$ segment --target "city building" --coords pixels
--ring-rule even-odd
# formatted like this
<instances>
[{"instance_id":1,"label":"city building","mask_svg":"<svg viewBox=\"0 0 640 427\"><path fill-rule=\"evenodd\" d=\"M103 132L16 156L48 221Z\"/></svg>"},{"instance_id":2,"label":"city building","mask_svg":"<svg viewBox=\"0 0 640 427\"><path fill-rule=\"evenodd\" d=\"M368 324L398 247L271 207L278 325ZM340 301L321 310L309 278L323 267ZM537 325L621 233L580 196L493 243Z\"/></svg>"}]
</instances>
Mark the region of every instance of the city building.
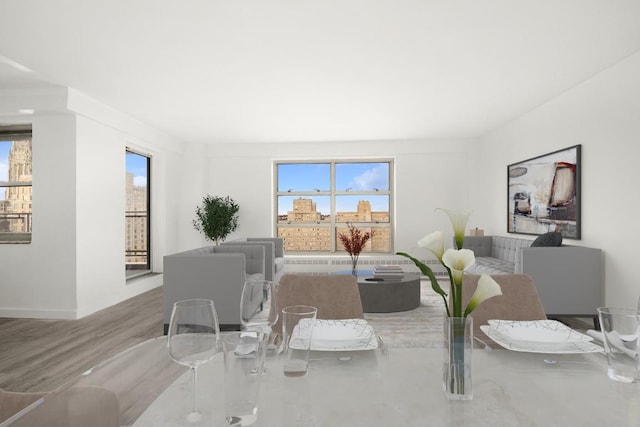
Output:
<instances>
[{"instance_id":1,"label":"city building","mask_svg":"<svg viewBox=\"0 0 640 427\"><path fill-rule=\"evenodd\" d=\"M142 264L146 267L147 259L147 240L148 236L147 217L147 187L137 186L134 183L134 174L127 171L126 176L126 245L126 253L125 257L128 268L132 268L132 264Z\"/></svg>"},{"instance_id":2,"label":"city building","mask_svg":"<svg viewBox=\"0 0 640 427\"><path fill-rule=\"evenodd\" d=\"M32 186L14 186L5 188L4 200L0 202L0 232L25 233L30 233L32 230ZM24 182L31 183L32 179L32 146L31 139L12 141L8 157L8 178L9 182Z\"/></svg>"},{"instance_id":3,"label":"city building","mask_svg":"<svg viewBox=\"0 0 640 427\"><path fill-rule=\"evenodd\" d=\"M312 199L301 197L293 201L293 209L280 218L288 225L278 225L278 237L284 238L285 249L290 252L331 251L331 230L329 226L302 226L302 224L317 223L324 221L330 222L330 217L321 215ZM359 200L356 212L336 212L336 223L389 223L389 212L382 212L372 211L370 202L366 200ZM367 243L363 252L389 252L391 245L391 235L389 227L381 227L360 225L357 227L366 232L374 231L373 238ZM336 233L347 233L347 227L337 227ZM337 239L338 251L344 250ZM296 223L301 225L291 226Z\"/></svg>"}]
</instances>

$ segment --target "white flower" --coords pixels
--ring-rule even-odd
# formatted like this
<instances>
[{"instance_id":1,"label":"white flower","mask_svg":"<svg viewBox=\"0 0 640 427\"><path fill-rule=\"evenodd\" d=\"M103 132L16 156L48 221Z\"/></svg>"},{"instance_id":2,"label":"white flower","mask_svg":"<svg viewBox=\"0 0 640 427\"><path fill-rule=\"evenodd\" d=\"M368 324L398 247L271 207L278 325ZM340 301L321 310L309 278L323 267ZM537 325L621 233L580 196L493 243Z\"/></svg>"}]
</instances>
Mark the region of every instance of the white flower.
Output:
<instances>
[{"instance_id":1,"label":"white flower","mask_svg":"<svg viewBox=\"0 0 640 427\"><path fill-rule=\"evenodd\" d=\"M490 276L486 274L482 274L478 281L477 287L466 308L464 313L464 317L471 313L476 307L486 300L495 296L502 295L501 289L498 283Z\"/></svg>"},{"instance_id":2,"label":"white flower","mask_svg":"<svg viewBox=\"0 0 640 427\"><path fill-rule=\"evenodd\" d=\"M464 237L467 221L472 211L459 211L439 208L435 210L443 210L449 217L454 230L456 249L448 249L444 252L444 240L442 232L437 231L427 235L418 241L418 247L429 249L446 269L448 273L451 285L449 294L441 288L435 275L429 266L408 254L403 252L398 252L397 254L411 259L421 272L429 278L433 290L442 297L448 317L462 317L462 285L464 272L475 263L475 256L472 250L463 249ZM485 300L491 297L502 294L499 286L490 276L482 275L480 279L476 290L464 313L464 318Z\"/></svg>"},{"instance_id":3,"label":"white flower","mask_svg":"<svg viewBox=\"0 0 640 427\"><path fill-rule=\"evenodd\" d=\"M442 259L442 263L451 270L453 281L452 285L461 285L464 271L471 267L475 262L475 256L473 251L468 249L447 249L443 255Z\"/></svg>"},{"instance_id":4,"label":"white flower","mask_svg":"<svg viewBox=\"0 0 640 427\"><path fill-rule=\"evenodd\" d=\"M435 232L428 234L418 241L418 246L430 250L437 258L441 263L444 250L444 239L442 231L435 231Z\"/></svg>"},{"instance_id":5,"label":"white flower","mask_svg":"<svg viewBox=\"0 0 640 427\"><path fill-rule=\"evenodd\" d=\"M455 240L457 249L461 249L463 246L465 231L467 222L472 212L473 211L462 211L440 208L435 210L443 210L449 217L453 227Z\"/></svg>"},{"instance_id":6,"label":"white flower","mask_svg":"<svg viewBox=\"0 0 640 427\"><path fill-rule=\"evenodd\" d=\"M453 270L462 272L466 270L470 267L475 263L475 256L473 251L468 249L447 249L444 253L442 257L442 262L448 267Z\"/></svg>"}]
</instances>

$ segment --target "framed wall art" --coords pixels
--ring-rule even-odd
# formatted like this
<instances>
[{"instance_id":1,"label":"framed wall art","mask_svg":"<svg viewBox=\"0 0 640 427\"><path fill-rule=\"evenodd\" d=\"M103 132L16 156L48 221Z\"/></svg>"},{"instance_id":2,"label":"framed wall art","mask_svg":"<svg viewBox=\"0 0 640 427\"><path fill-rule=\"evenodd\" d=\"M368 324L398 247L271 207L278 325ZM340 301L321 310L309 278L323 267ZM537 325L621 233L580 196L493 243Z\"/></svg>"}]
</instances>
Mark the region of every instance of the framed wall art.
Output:
<instances>
[{"instance_id":1,"label":"framed wall art","mask_svg":"<svg viewBox=\"0 0 640 427\"><path fill-rule=\"evenodd\" d=\"M581 145L573 146L509 165L507 169L508 190L507 211L507 233L514 233L538 235L553 231L559 231L564 238L581 239L580 217L581 185Z\"/></svg>"}]
</instances>

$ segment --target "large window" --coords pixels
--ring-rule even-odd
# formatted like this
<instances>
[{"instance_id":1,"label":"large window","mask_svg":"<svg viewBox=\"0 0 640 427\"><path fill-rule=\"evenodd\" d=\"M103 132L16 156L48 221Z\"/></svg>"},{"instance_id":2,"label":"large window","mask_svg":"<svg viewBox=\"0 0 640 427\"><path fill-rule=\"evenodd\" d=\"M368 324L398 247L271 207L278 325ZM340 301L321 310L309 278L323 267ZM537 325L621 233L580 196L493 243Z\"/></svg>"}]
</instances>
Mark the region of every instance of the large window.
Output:
<instances>
[{"instance_id":1,"label":"large window","mask_svg":"<svg viewBox=\"0 0 640 427\"><path fill-rule=\"evenodd\" d=\"M125 214L126 224L126 238L125 261L127 277L131 278L151 271L150 260L150 194L149 190L150 174L150 157L132 151L126 150L126 210Z\"/></svg>"},{"instance_id":2,"label":"large window","mask_svg":"<svg viewBox=\"0 0 640 427\"><path fill-rule=\"evenodd\" d=\"M32 139L31 126L0 126L0 243L30 243L32 230Z\"/></svg>"},{"instance_id":3,"label":"large window","mask_svg":"<svg viewBox=\"0 0 640 427\"><path fill-rule=\"evenodd\" d=\"M343 161L287 162L275 162L276 210L276 227L278 236L284 238L285 250L291 253L306 253L315 252L326 253L345 252L337 236L341 233L346 233L349 222L363 231L373 231L374 235L363 252L389 253L393 251L392 225L393 206L392 187L393 165L391 160Z\"/></svg>"}]
</instances>

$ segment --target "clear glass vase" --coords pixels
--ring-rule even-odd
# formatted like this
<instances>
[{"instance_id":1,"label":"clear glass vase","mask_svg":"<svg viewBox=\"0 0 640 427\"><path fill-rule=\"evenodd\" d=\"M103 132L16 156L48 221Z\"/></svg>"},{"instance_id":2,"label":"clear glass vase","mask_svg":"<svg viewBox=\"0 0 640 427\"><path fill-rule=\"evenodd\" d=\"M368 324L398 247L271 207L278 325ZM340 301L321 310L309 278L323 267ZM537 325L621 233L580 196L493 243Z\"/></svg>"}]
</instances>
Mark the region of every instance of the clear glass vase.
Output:
<instances>
[{"instance_id":1,"label":"clear glass vase","mask_svg":"<svg viewBox=\"0 0 640 427\"><path fill-rule=\"evenodd\" d=\"M351 274L355 277L357 278L357 259L353 259L352 261L352 265Z\"/></svg>"},{"instance_id":2,"label":"clear glass vase","mask_svg":"<svg viewBox=\"0 0 640 427\"><path fill-rule=\"evenodd\" d=\"M447 317L445 314L443 327L444 337L443 382L443 389L449 400L469 400L473 399L472 368L473 328L473 319L470 317Z\"/></svg>"}]
</instances>

